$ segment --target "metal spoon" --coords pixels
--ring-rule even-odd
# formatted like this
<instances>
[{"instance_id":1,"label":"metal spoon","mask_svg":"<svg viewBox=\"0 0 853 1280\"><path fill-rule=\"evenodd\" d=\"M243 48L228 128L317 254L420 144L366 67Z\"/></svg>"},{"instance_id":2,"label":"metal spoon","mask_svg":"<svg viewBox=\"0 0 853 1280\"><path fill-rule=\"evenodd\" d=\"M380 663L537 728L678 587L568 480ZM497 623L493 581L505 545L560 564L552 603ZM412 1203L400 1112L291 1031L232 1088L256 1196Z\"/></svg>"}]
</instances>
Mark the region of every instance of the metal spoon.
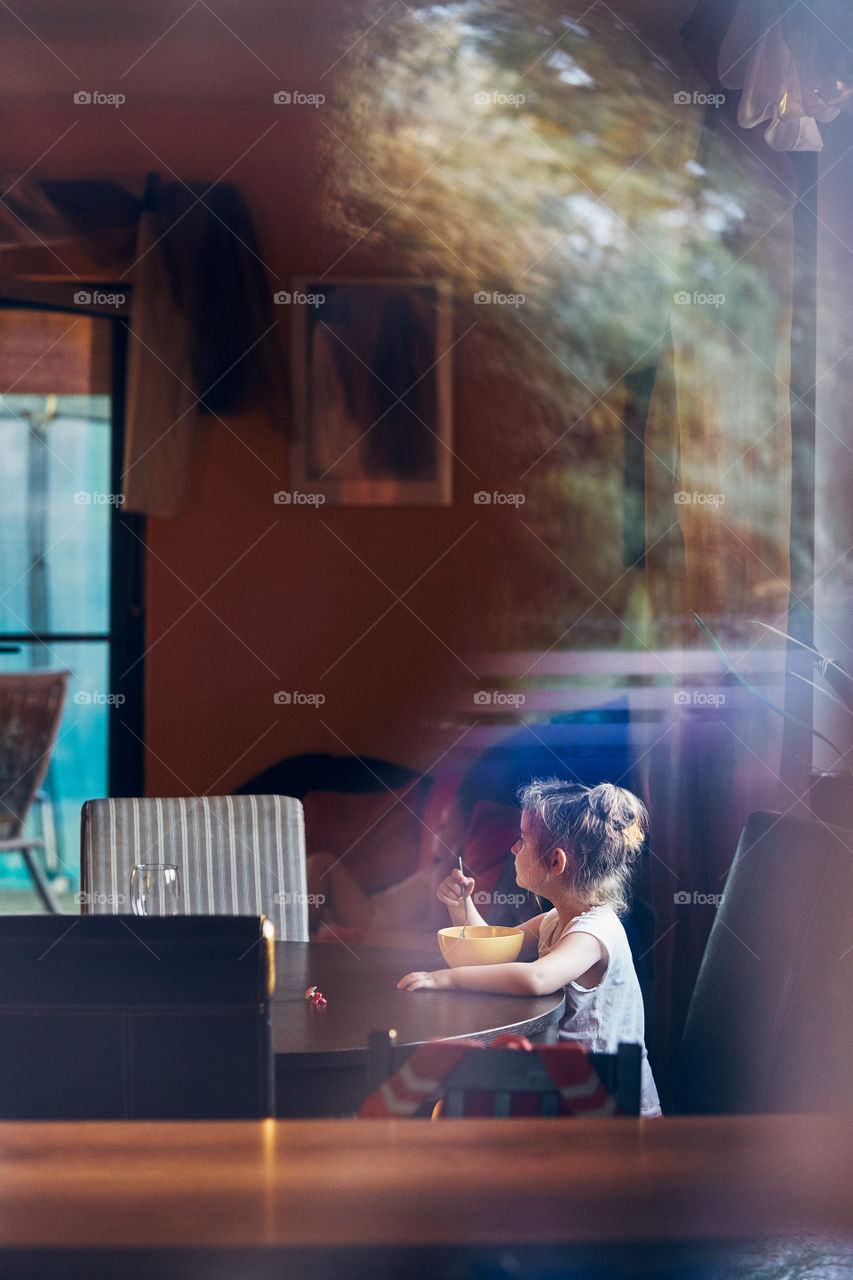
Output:
<instances>
[{"instance_id":1,"label":"metal spoon","mask_svg":"<svg viewBox=\"0 0 853 1280\"><path fill-rule=\"evenodd\" d=\"M463 895L465 906L465 922L461 929L460 938L465 938L465 929L468 923L468 896L463 884ZM464 871L461 854L458 858L459 871L464 875Z\"/></svg>"}]
</instances>

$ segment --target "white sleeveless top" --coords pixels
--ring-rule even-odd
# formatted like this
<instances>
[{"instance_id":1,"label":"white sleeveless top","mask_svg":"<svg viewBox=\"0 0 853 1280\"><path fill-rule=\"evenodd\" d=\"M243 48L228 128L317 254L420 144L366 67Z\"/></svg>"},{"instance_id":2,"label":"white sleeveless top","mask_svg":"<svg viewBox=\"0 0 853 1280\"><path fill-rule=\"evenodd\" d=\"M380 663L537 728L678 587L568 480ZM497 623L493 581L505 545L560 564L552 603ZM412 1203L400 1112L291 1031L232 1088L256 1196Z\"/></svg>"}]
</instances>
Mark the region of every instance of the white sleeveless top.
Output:
<instances>
[{"instance_id":1,"label":"white sleeveless top","mask_svg":"<svg viewBox=\"0 0 853 1280\"><path fill-rule=\"evenodd\" d=\"M540 922L538 953L540 957L548 954L561 939L569 933L580 932L590 934L601 942L607 953L607 967L598 984L590 990L574 980L565 986L566 1010L560 1025L559 1036L560 1040L574 1040L590 1051L615 1053L620 1042L639 1043L643 1050L641 1084L641 1115L646 1116L661 1116L661 1109L644 1042L644 1013L642 997L625 929L611 907L594 907L577 916L561 933L557 909L551 909Z\"/></svg>"}]
</instances>

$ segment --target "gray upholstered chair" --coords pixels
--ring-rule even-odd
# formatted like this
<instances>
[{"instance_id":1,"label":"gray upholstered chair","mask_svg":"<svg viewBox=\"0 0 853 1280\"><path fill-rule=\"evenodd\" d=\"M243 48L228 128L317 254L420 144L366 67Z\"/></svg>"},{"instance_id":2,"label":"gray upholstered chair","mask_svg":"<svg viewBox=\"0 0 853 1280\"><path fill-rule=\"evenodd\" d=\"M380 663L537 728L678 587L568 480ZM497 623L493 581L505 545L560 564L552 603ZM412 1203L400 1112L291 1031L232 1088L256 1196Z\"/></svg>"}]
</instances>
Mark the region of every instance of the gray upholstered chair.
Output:
<instances>
[{"instance_id":1,"label":"gray upholstered chair","mask_svg":"<svg viewBox=\"0 0 853 1280\"><path fill-rule=\"evenodd\" d=\"M175 863L180 870L182 914L265 915L273 921L278 940L306 941L308 937L304 828L301 801L283 796L226 796L222 797L142 798L92 800L83 805L81 841L81 902L84 913L130 914L129 886L132 867L138 863Z\"/></svg>"},{"instance_id":2,"label":"gray upholstered chair","mask_svg":"<svg viewBox=\"0 0 853 1280\"><path fill-rule=\"evenodd\" d=\"M690 1006L677 1066L678 1110L696 1113L754 1113L853 1109L853 831L776 813L756 812L747 819L708 941Z\"/></svg>"}]
</instances>

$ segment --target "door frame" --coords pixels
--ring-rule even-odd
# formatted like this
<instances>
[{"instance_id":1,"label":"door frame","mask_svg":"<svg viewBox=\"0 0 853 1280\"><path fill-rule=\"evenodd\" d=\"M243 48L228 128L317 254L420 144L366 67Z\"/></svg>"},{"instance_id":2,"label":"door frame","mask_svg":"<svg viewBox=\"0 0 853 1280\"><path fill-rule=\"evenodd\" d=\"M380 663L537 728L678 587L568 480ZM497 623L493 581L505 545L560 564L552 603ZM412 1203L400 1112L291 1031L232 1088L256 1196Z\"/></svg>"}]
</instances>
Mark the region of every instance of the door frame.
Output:
<instances>
[{"instance_id":1,"label":"door frame","mask_svg":"<svg viewBox=\"0 0 853 1280\"><path fill-rule=\"evenodd\" d=\"M108 633L38 633L30 631L4 634L1 641L13 643L73 641L105 641L109 646L109 691L125 695L122 706L113 701L108 705L108 795L113 796L142 796L145 792L145 517L112 503L110 523L110 609ZM121 493L124 464L126 384L130 284L121 283L127 300L122 307L73 304L68 297L73 288L107 292L116 290L113 282L46 282L0 278L0 309L39 310L94 316L111 322L111 492Z\"/></svg>"}]
</instances>

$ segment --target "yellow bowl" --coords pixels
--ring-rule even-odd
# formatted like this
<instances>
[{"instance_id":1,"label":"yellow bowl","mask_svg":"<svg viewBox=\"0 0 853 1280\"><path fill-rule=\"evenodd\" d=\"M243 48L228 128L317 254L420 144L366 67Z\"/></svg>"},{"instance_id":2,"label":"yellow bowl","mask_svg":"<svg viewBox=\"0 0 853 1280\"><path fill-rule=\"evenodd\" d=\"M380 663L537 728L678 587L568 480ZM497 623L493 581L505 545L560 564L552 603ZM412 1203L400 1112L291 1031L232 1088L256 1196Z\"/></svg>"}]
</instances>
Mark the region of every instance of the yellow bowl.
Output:
<instances>
[{"instance_id":1,"label":"yellow bowl","mask_svg":"<svg viewBox=\"0 0 853 1280\"><path fill-rule=\"evenodd\" d=\"M522 928L513 927L468 925L464 927L464 937L461 937L463 926L446 927L438 931L438 939L443 958L450 967L491 964L515 961L520 951L524 937Z\"/></svg>"}]
</instances>

